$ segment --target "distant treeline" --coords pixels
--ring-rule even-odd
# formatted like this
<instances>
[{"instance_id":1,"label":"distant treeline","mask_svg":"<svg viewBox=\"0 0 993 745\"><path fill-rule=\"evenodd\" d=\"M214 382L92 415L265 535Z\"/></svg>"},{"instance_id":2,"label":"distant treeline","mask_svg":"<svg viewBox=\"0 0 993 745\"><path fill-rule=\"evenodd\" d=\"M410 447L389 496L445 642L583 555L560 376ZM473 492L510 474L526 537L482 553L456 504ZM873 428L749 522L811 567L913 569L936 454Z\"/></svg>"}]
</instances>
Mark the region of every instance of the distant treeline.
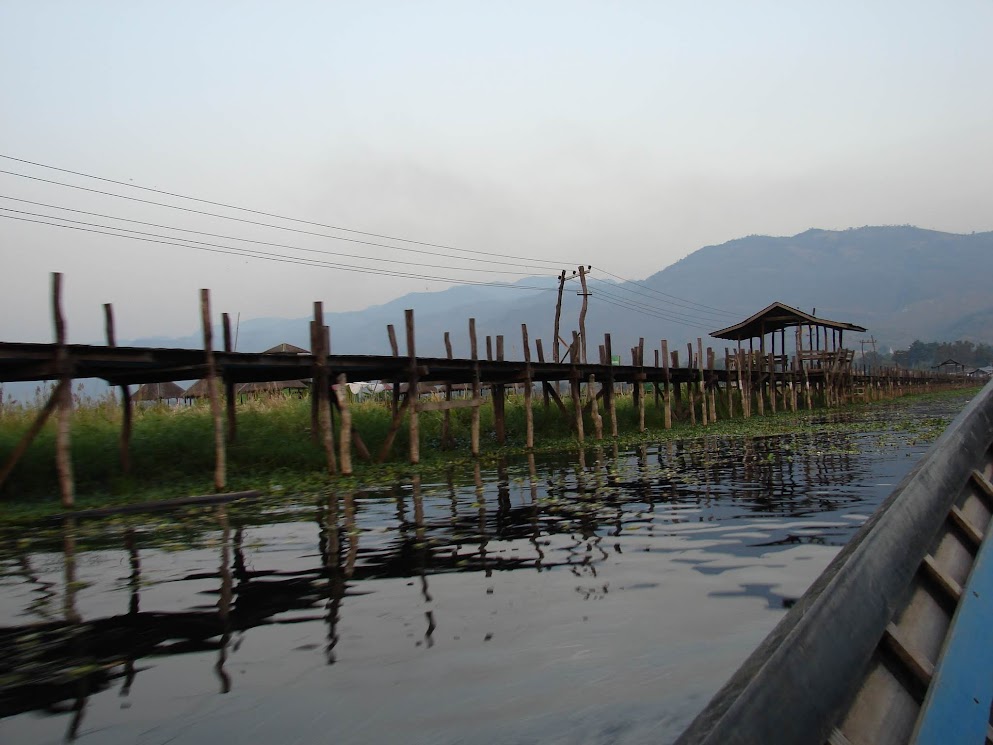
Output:
<instances>
[{"instance_id":1,"label":"distant treeline","mask_svg":"<svg viewBox=\"0 0 993 745\"><path fill-rule=\"evenodd\" d=\"M961 340L950 342L923 342L916 339L907 350L893 350L892 361L904 368L929 368L951 359L969 368L984 367L993 364L993 346L983 343L977 344L973 342Z\"/></svg>"}]
</instances>

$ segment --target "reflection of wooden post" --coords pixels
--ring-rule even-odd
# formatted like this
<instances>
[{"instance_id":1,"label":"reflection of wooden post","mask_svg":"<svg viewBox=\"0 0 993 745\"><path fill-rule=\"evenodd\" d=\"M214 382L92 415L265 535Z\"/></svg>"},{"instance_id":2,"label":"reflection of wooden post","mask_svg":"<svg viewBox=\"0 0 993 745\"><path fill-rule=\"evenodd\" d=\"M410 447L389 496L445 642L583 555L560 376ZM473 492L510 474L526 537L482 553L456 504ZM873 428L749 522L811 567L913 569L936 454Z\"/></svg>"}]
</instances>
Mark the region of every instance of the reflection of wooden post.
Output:
<instances>
[{"instance_id":1,"label":"reflection of wooden post","mask_svg":"<svg viewBox=\"0 0 993 745\"><path fill-rule=\"evenodd\" d=\"M63 521L64 584L65 582L63 607L65 620L70 623L80 623L81 617L76 607L75 599L79 588L77 583L76 568L76 519L70 516Z\"/></svg>"},{"instance_id":2,"label":"reflection of wooden post","mask_svg":"<svg viewBox=\"0 0 993 745\"><path fill-rule=\"evenodd\" d=\"M337 386L335 392L340 415L339 450L341 473L346 476L352 474L352 459L351 454L352 434L352 417L349 406L347 382L347 376L343 373L337 376Z\"/></svg>"},{"instance_id":3,"label":"reflection of wooden post","mask_svg":"<svg viewBox=\"0 0 993 745\"><path fill-rule=\"evenodd\" d=\"M405 314L405 322L407 349L410 364L409 373L408 393L409 439L409 455L411 464L419 464L419 429L418 412L419 390L419 378L415 346L414 313L413 309L406 309Z\"/></svg>"},{"instance_id":4,"label":"reflection of wooden post","mask_svg":"<svg viewBox=\"0 0 993 745\"><path fill-rule=\"evenodd\" d=\"M120 459L122 471L126 474L130 473L130 444L132 428L132 411L130 391L128 385L124 384L120 386L122 405L122 427L120 439ZM105 327L108 347L116 347L116 338L112 305L108 303L103 305L105 316Z\"/></svg>"},{"instance_id":5,"label":"reflection of wooden post","mask_svg":"<svg viewBox=\"0 0 993 745\"><path fill-rule=\"evenodd\" d=\"M534 446L534 428L532 404L533 386L530 347L527 326L522 323L522 343L524 355L525 366L525 382L524 395L526 426L526 448L531 451Z\"/></svg>"},{"instance_id":6,"label":"reflection of wooden post","mask_svg":"<svg viewBox=\"0 0 993 745\"><path fill-rule=\"evenodd\" d=\"M661 355L664 371L664 393L663 397L664 413L664 426L667 431L672 428L671 406L670 372L667 340L661 340Z\"/></svg>"},{"instance_id":7,"label":"reflection of wooden post","mask_svg":"<svg viewBox=\"0 0 993 745\"><path fill-rule=\"evenodd\" d=\"M472 407L471 426L471 453L474 457L480 454L480 407L478 403L481 395L480 386L480 371L478 359L478 348L475 324L475 319L470 317L469 322L470 350L473 367L472 392L473 398L477 403Z\"/></svg>"},{"instance_id":8,"label":"reflection of wooden post","mask_svg":"<svg viewBox=\"0 0 993 745\"><path fill-rule=\"evenodd\" d=\"M230 551L230 526L225 506L217 507L217 516L222 529L221 548L221 559L219 571L221 582L218 603L218 615L223 632L220 643L218 658L215 664L215 670L221 682L221 693L229 693L231 686L230 677L224 668L227 657L227 649L230 638L230 609L233 597L233 588Z\"/></svg>"},{"instance_id":9,"label":"reflection of wooden post","mask_svg":"<svg viewBox=\"0 0 993 745\"><path fill-rule=\"evenodd\" d=\"M63 507L72 507L74 503L74 480L71 453L70 435L72 396L70 363L66 346L66 330L61 304L61 273L52 273L52 303L56 342L56 365L61 382L60 395L57 401L56 418L56 449L55 453L56 467L62 503Z\"/></svg>"},{"instance_id":10,"label":"reflection of wooden post","mask_svg":"<svg viewBox=\"0 0 993 745\"><path fill-rule=\"evenodd\" d=\"M212 332L209 289L200 289L200 304L207 372L206 379L210 406L214 429L215 459L215 473L214 477L215 487L219 492L224 490L226 483L226 461L225 444L216 374L215 363L212 345Z\"/></svg>"},{"instance_id":11,"label":"reflection of wooden post","mask_svg":"<svg viewBox=\"0 0 993 745\"><path fill-rule=\"evenodd\" d=\"M227 426L227 439L229 443L235 442L237 432L236 419L236 410L235 385L229 374L225 373L223 377L224 383ZM224 348L225 353L231 353L233 349L230 320L229 313L222 313L222 321Z\"/></svg>"}]
</instances>

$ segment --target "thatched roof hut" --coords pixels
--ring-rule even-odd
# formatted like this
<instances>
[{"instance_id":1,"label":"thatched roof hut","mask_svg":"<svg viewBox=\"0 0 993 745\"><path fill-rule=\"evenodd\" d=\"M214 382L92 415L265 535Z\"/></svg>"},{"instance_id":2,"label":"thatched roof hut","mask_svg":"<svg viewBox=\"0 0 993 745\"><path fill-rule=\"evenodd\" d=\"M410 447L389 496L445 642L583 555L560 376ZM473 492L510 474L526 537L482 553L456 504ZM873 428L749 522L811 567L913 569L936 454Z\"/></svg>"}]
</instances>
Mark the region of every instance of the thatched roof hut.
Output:
<instances>
[{"instance_id":1,"label":"thatched roof hut","mask_svg":"<svg viewBox=\"0 0 993 745\"><path fill-rule=\"evenodd\" d=\"M189 399L204 398L208 396L208 392L207 379L202 379L197 381L187 388L182 394L184 399Z\"/></svg>"},{"instance_id":2,"label":"thatched roof hut","mask_svg":"<svg viewBox=\"0 0 993 745\"><path fill-rule=\"evenodd\" d=\"M184 391L180 386L173 382L163 382L159 383L147 383L140 386L136 392L132 394L131 400L135 402L172 400L173 399L177 400L184 397Z\"/></svg>"}]
</instances>

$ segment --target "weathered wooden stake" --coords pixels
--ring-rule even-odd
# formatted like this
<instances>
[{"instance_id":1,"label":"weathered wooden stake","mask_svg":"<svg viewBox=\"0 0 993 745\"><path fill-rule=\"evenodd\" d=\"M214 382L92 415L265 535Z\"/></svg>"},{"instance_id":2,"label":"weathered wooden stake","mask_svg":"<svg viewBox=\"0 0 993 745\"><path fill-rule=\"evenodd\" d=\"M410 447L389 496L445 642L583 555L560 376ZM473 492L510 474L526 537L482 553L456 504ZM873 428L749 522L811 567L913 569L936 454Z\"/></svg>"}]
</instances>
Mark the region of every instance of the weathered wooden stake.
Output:
<instances>
[{"instance_id":1,"label":"weathered wooden stake","mask_svg":"<svg viewBox=\"0 0 993 745\"><path fill-rule=\"evenodd\" d=\"M696 425L697 420L696 413L696 400L695 387L692 382L687 382L686 387L688 400L690 411L690 420L692 425ZM687 368L692 372L694 365L694 356L692 343L688 343L687 346L688 357L687 362Z\"/></svg>"},{"instance_id":2,"label":"weathered wooden stake","mask_svg":"<svg viewBox=\"0 0 993 745\"><path fill-rule=\"evenodd\" d=\"M337 376L337 386L335 391L340 417L339 448L341 473L347 476L353 473L351 452L352 438L352 418L349 406L347 382L347 376L343 373Z\"/></svg>"},{"instance_id":3,"label":"weathered wooden stake","mask_svg":"<svg viewBox=\"0 0 993 745\"><path fill-rule=\"evenodd\" d=\"M532 403L533 387L531 360L529 337L526 324L522 324L522 342L525 364L525 382L524 395L526 426L526 448L531 451L534 446L534 427Z\"/></svg>"},{"instance_id":4,"label":"weathered wooden stake","mask_svg":"<svg viewBox=\"0 0 993 745\"><path fill-rule=\"evenodd\" d=\"M444 409L443 416L441 438L442 447L449 448L452 446L452 442L450 418L451 413L449 409ZM453 351L451 341L450 334L447 330L444 334L444 342L446 350L446 356L449 360L453 359ZM448 402L452 400L452 387L450 382L446 380L445 387L445 401Z\"/></svg>"},{"instance_id":5,"label":"weathered wooden stake","mask_svg":"<svg viewBox=\"0 0 993 745\"><path fill-rule=\"evenodd\" d=\"M410 462L415 465L419 463L419 432L418 411L419 389L419 373L415 348L414 311L408 308L405 312L405 319L407 350L410 362L408 392L408 398L410 402L408 407L409 427L409 435L410 441L409 446Z\"/></svg>"},{"instance_id":6,"label":"weathered wooden stake","mask_svg":"<svg viewBox=\"0 0 993 745\"><path fill-rule=\"evenodd\" d=\"M236 407L235 386L229 375L226 372L223 376L224 384L227 427L227 441L231 443L235 442L237 433L236 416ZM233 351L231 328L229 314L222 312L222 322L224 350L227 354Z\"/></svg>"},{"instance_id":7,"label":"weathered wooden stake","mask_svg":"<svg viewBox=\"0 0 993 745\"><path fill-rule=\"evenodd\" d=\"M710 391L709 392L710 423L716 423L717 419L716 407L717 393L717 382L715 374L715 355L712 347L707 347L708 374Z\"/></svg>"},{"instance_id":8,"label":"weathered wooden stake","mask_svg":"<svg viewBox=\"0 0 993 745\"><path fill-rule=\"evenodd\" d=\"M56 385L44 407L39 411L31 425L21 438L0 469L0 486L1 488L14 469L20 459L41 430L52 413L61 402L64 387L68 384L61 380Z\"/></svg>"},{"instance_id":9,"label":"weathered wooden stake","mask_svg":"<svg viewBox=\"0 0 993 745\"><path fill-rule=\"evenodd\" d=\"M478 348L475 319L470 317L469 322L470 350L473 367L472 394L474 400L478 401L481 395L480 374L480 368L478 360ZM480 407L477 405L472 408L471 425L471 454L477 457L480 453Z\"/></svg>"},{"instance_id":10,"label":"weathered wooden stake","mask_svg":"<svg viewBox=\"0 0 993 745\"><path fill-rule=\"evenodd\" d=\"M60 393L57 403L56 416L56 445L55 456L57 473L62 503L66 507L72 507L74 503L74 480L71 456L71 438L70 434L71 420L72 394L71 385L72 373L66 345L66 330L61 304L62 273L52 273L52 304L56 343L56 364L62 385L59 389Z\"/></svg>"},{"instance_id":11,"label":"weathered wooden stake","mask_svg":"<svg viewBox=\"0 0 993 745\"><path fill-rule=\"evenodd\" d=\"M401 379L398 374L393 381L393 387L391 401L391 410L394 417L396 416L399 408L400 390ZM387 328L389 341L391 349L392 357L399 358L399 350L394 325L388 324Z\"/></svg>"},{"instance_id":12,"label":"weathered wooden stake","mask_svg":"<svg viewBox=\"0 0 993 745\"><path fill-rule=\"evenodd\" d=\"M697 356L699 379L698 383L701 402L701 423L706 427L709 423L709 409L704 370L705 366L704 350L702 344L702 338L697 337Z\"/></svg>"},{"instance_id":13,"label":"weathered wooden stake","mask_svg":"<svg viewBox=\"0 0 993 745\"><path fill-rule=\"evenodd\" d=\"M224 432L216 375L215 363L212 345L212 330L209 293L209 289L200 289L200 304L207 372L206 379L210 406L214 429L215 459L215 466L214 485L218 492L223 491L226 485L226 456Z\"/></svg>"},{"instance_id":14,"label":"weathered wooden stake","mask_svg":"<svg viewBox=\"0 0 993 745\"><path fill-rule=\"evenodd\" d=\"M329 349L325 346L326 339L323 320L323 303L317 300L314 304L314 320L312 326L312 350L315 362L314 381L317 394L318 436L326 455L326 460L329 474L333 475L337 473L337 461L333 439L330 398L330 380L327 368Z\"/></svg>"},{"instance_id":15,"label":"weathered wooden stake","mask_svg":"<svg viewBox=\"0 0 993 745\"><path fill-rule=\"evenodd\" d=\"M132 405L129 385L123 384L120 388L122 404L122 427L119 446L121 467L124 474L129 474L131 466L130 453L130 444L132 432ZM108 347L116 347L116 336L112 304L108 303L103 305L105 316L105 328Z\"/></svg>"},{"instance_id":16,"label":"weathered wooden stake","mask_svg":"<svg viewBox=\"0 0 993 745\"><path fill-rule=\"evenodd\" d=\"M667 340L661 340L661 355L664 371L665 382L664 383L664 426L666 430L671 429L672 425L671 395L670 382L670 372Z\"/></svg>"},{"instance_id":17,"label":"weathered wooden stake","mask_svg":"<svg viewBox=\"0 0 993 745\"><path fill-rule=\"evenodd\" d=\"M608 367L608 376L607 387L608 395L607 406L611 430L611 436L616 438L618 435L618 428L615 397L615 386L613 366L613 358L610 334L605 334L604 339L605 356Z\"/></svg>"},{"instance_id":18,"label":"weathered wooden stake","mask_svg":"<svg viewBox=\"0 0 993 745\"><path fill-rule=\"evenodd\" d=\"M570 385L577 439L581 445L584 441L584 427L582 406L580 388L580 376L577 363L579 355L581 352L581 344L578 332L574 331L571 352L572 369L570 373Z\"/></svg>"},{"instance_id":19,"label":"weathered wooden stake","mask_svg":"<svg viewBox=\"0 0 993 745\"><path fill-rule=\"evenodd\" d=\"M505 444L505 387L502 383L492 384L494 425L497 442L501 446ZM499 334L496 338L496 355L497 361L504 361L504 336Z\"/></svg>"}]
</instances>

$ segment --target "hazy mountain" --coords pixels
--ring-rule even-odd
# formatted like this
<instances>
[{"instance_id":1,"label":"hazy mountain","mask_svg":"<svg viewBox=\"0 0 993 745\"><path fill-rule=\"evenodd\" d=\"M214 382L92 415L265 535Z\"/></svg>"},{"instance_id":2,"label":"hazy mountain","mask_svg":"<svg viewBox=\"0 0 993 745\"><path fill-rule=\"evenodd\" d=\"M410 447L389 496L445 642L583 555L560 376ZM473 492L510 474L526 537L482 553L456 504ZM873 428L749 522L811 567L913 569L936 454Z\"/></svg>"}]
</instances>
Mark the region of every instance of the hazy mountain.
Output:
<instances>
[{"instance_id":1,"label":"hazy mountain","mask_svg":"<svg viewBox=\"0 0 993 745\"><path fill-rule=\"evenodd\" d=\"M614 351L628 360L629 348L642 336L651 350L664 338L685 354L685 342L736 322L776 300L834 319L866 326L882 347L906 347L913 339L993 341L993 302L987 281L993 270L993 233L958 235L903 226L862 228L843 231L810 230L792 237L752 236L702 248L637 284L618 281L603 272L611 266L593 267L587 324L590 359L594 359L605 332L611 332ZM521 358L521 323L527 323L532 340L541 337L549 360L555 302L554 279L533 277L517 284L528 287L545 287L544 291L481 286L461 286L434 293L416 293L362 311L327 314L334 351L342 353L389 353L386 324L393 323L404 354L404 308L415 309L418 354L444 355L443 333L451 331L456 356L468 356L468 318L476 317L481 355L485 355L485 335L505 334L507 357ZM283 341L308 348L308 319L266 319L243 320L238 331L238 350L259 351ZM580 311L579 281L569 280L564 298L561 336L570 340ZM137 339L130 343L163 346L200 346L199 332L184 338Z\"/></svg>"}]
</instances>

